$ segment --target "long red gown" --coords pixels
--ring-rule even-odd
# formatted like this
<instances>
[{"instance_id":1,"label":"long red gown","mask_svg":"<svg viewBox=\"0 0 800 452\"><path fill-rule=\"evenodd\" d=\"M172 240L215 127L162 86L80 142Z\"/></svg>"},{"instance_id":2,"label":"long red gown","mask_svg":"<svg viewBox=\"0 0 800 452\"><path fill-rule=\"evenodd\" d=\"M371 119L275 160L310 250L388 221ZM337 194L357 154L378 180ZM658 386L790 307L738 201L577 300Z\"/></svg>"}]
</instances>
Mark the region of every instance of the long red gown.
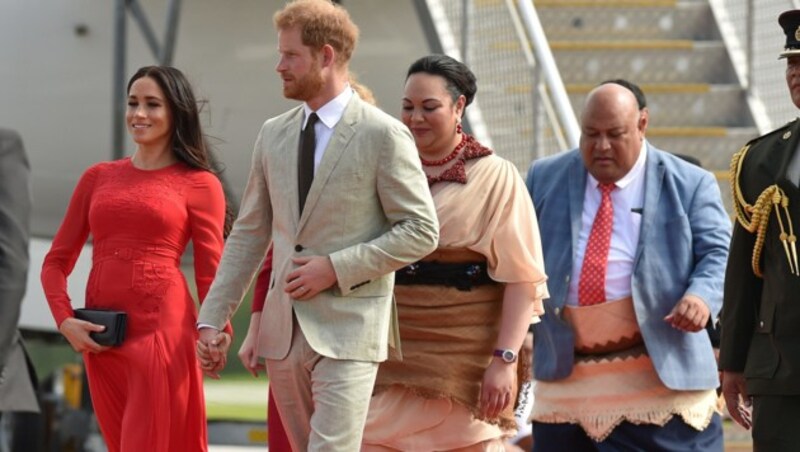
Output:
<instances>
[{"instance_id":1,"label":"long red gown","mask_svg":"<svg viewBox=\"0 0 800 452\"><path fill-rule=\"evenodd\" d=\"M291 448L286 431L283 425L270 387L268 394L268 410L267 414L268 444L270 452L291 452ZM251 310L252 313L258 312L262 312L269 289L269 283L273 268L273 250L270 245L261 270L257 276Z\"/></svg>"},{"instance_id":2,"label":"long red gown","mask_svg":"<svg viewBox=\"0 0 800 452\"><path fill-rule=\"evenodd\" d=\"M214 277L222 249L225 200L219 179L209 172L193 169L182 163L151 171L136 169L128 159L96 164L85 172L74 191L67 213L44 262L41 277L45 293L57 324L74 314L66 291L67 279L89 234L93 236L93 263L86 294L86 307L122 310L128 313L127 335L122 345L97 354L83 353L92 400L100 427L110 452L206 451L207 447L206 419L201 373L195 355L197 309L178 265L189 240L193 241L196 284L200 301L204 298Z\"/></svg>"}]
</instances>

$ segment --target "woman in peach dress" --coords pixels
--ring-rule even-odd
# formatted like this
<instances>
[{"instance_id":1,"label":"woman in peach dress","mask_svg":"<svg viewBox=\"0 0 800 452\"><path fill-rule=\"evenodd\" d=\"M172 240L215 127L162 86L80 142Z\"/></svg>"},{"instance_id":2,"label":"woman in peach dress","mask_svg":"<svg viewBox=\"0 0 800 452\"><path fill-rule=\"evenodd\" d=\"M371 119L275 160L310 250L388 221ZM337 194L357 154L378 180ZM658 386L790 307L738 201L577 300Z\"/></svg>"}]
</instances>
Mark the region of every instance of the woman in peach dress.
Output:
<instances>
[{"instance_id":1,"label":"woman in peach dress","mask_svg":"<svg viewBox=\"0 0 800 452\"><path fill-rule=\"evenodd\" d=\"M495 154L461 129L461 117L477 91L474 75L465 65L447 56L435 55L422 58L409 67L404 93L402 119L413 134L439 215L440 229L439 248L423 260L397 272L395 292L398 307L402 360L398 354L381 364L365 430L362 451L415 450L503 450L503 439L516 431L513 410L520 384L529 379L530 356L517 357L530 323L543 313L542 299L548 297L537 222L530 198L516 167Z\"/></svg>"}]
</instances>

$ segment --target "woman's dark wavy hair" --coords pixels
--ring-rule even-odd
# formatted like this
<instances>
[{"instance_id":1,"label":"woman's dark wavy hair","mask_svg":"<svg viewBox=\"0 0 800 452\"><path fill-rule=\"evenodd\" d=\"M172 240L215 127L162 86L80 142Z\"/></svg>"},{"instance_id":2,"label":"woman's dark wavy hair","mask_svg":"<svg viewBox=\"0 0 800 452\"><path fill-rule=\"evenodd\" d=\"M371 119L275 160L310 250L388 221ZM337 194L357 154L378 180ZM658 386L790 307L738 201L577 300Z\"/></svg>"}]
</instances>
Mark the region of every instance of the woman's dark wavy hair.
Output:
<instances>
[{"instance_id":1,"label":"woman's dark wavy hair","mask_svg":"<svg viewBox=\"0 0 800 452\"><path fill-rule=\"evenodd\" d=\"M223 182L219 174L218 167L207 139L203 133L199 116L199 108L190 83L182 72L174 67L164 66L146 66L139 69L130 79L126 90L130 92L131 86L136 80L147 77L155 81L163 92L170 109L173 124L171 148L177 159L191 167L211 172L217 176ZM226 193L226 213L223 233L226 238L229 233L233 222L233 214L230 202Z\"/></svg>"},{"instance_id":2,"label":"woman's dark wavy hair","mask_svg":"<svg viewBox=\"0 0 800 452\"><path fill-rule=\"evenodd\" d=\"M440 76L444 78L446 82L446 87L454 103L460 95L464 95L466 100L464 111L473 100L477 91L476 77L472 71L464 64L447 55L435 54L423 57L412 63L408 70L406 80L412 75L416 73L425 73Z\"/></svg>"}]
</instances>

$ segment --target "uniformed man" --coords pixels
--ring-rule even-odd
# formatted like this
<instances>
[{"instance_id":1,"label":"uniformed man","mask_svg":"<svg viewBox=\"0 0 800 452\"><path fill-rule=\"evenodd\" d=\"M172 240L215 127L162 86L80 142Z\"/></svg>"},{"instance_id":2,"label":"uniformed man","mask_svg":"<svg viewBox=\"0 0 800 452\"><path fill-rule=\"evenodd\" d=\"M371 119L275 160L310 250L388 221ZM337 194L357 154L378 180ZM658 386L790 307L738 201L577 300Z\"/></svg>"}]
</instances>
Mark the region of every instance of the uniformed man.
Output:
<instances>
[{"instance_id":1,"label":"uniformed man","mask_svg":"<svg viewBox=\"0 0 800 452\"><path fill-rule=\"evenodd\" d=\"M723 393L732 417L745 428L752 428L754 451L796 451L800 445L800 291L800 272L797 240L800 224L800 121L794 120L785 126L752 141L734 155L731 167L736 221L727 269L723 304L720 367L723 372ZM786 47L779 57L787 60L786 80L793 103L800 109L800 9L782 13L778 20L786 35Z\"/></svg>"}]
</instances>

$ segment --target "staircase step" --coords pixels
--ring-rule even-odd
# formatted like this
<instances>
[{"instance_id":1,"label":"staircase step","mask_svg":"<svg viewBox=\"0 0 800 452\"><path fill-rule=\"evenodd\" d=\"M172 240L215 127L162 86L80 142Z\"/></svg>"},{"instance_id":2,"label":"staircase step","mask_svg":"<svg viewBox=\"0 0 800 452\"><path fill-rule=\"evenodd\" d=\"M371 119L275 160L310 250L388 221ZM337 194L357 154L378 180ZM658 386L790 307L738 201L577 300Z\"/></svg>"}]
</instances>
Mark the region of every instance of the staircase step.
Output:
<instances>
[{"instance_id":1,"label":"staircase step","mask_svg":"<svg viewBox=\"0 0 800 452\"><path fill-rule=\"evenodd\" d=\"M703 94L718 90L739 90L740 88L735 85L713 85L705 83L643 83L639 85L646 95L657 94ZM564 86L569 94L586 94L597 86L594 84L569 84Z\"/></svg>"},{"instance_id":2,"label":"staircase step","mask_svg":"<svg viewBox=\"0 0 800 452\"><path fill-rule=\"evenodd\" d=\"M733 128L698 128L694 130L670 128L649 127L646 134L650 142L657 147L672 152L692 155L700 160L705 168L711 171L724 171L728 169L732 155L737 151L747 142L758 135L757 129L753 127Z\"/></svg>"},{"instance_id":3,"label":"staircase step","mask_svg":"<svg viewBox=\"0 0 800 452\"><path fill-rule=\"evenodd\" d=\"M650 137L666 137L683 138L696 137L707 138L726 137L728 134L728 128L724 127L716 127L712 126L702 127L695 126L669 127L660 126L658 127L648 127L647 134Z\"/></svg>"},{"instance_id":4,"label":"staircase step","mask_svg":"<svg viewBox=\"0 0 800 452\"><path fill-rule=\"evenodd\" d=\"M650 112L650 124L665 127L677 127L690 125L703 127L714 126L730 127L753 126L752 120L746 100L746 95L743 89L737 85L685 84L640 84L645 94ZM577 112L581 111L587 93L597 85L591 84L574 84L566 86L573 108Z\"/></svg>"},{"instance_id":5,"label":"staircase step","mask_svg":"<svg viewBox=\"0 0 800 452\"><path fill-rule=\"evenodd\" d=\"M550 40L550 46L552 51L560 51L607 50L611 51L622 50L690 50L694 49L694 41L688 40L627 40L620 39L616 40L567 40L563 41L555 40Z\"/></svg>"},{"instance_id":6,"label":"staircase step","mask_svg":"<svg viewBox=\"0 0 800 452\"><path fill-rule=\"evenodd\" d=\"M537 1L537 12L550 40L577 39L591 40L596 38L621 37L633 39L675 39L708 40L719 39L712 12L708 3L693 2L676 5L672 2L655 4L651 2L641 5L620 5L616 3L590 4L584 2L575 5L568 1L541 4Z\"/></svg>"},{"instance_id":7,"label":"staircase step","mask_svg":"<svg viewBox=\"0 0 800 452\"><path fill-rule=\"evenodd\" d=\"M587 40L562 46L558 51L559 43L554 48L554 55L560 72L565 83L596 83L603 80L617 78L626 78L637 83L697 83L730 84L738 83L735 73L723 43L718 41L707 42L694 41L688 49L683 41L671 48L665 44L650 42L650 47L640 44L620 44L605 42L605 47L599 44L590 44Z\"/></svg>"},{"instance_id":8,"label":"staircase step","mask_svg":"<svg viewBox=\"0 0 800 452\"><path fill-rule=\"evenodd\" d=\"M541 8L556 7L567 7L571 8L580 7L651 7L655 8L662 7L668 7L673 8L683 3L700 3L698 0L690 1L664 0L535 0L535 5L537 9Z\"/></svg>"}]
</instances>

